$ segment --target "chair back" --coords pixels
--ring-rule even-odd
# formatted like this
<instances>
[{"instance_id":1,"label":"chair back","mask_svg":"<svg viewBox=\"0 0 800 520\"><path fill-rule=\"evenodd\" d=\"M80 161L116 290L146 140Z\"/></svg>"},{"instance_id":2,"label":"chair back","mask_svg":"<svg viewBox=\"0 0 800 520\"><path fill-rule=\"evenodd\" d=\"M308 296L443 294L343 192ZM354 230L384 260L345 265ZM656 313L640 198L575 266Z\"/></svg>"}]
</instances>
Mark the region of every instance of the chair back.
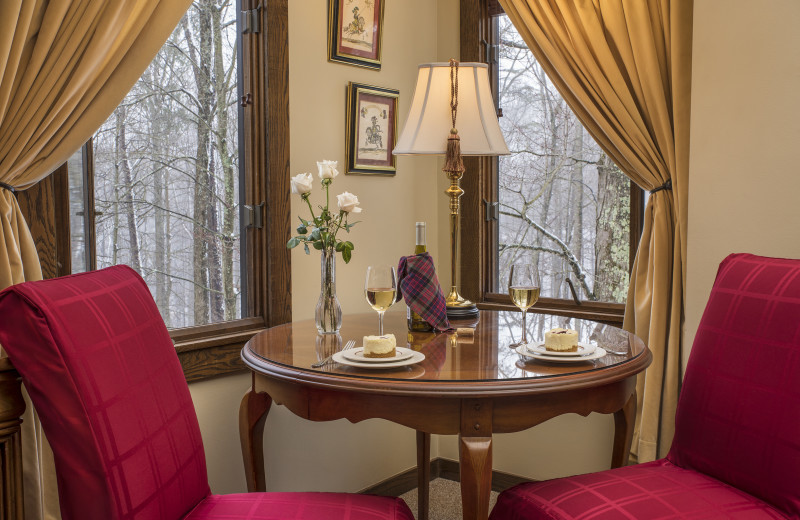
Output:
<instances>
[{"instance_id":1,"label":"chair back","mask_svg":"<svg viewBox=\"0 0 800 520\"><path fill-rule=\"evenodd\" d=\"M180 520L209 493L204 452L197 419L176 351L149 290L138 274L124 265L52 280L19 284L0 292L0 342L21 375L54 453L63 520L117 520L135 518L139 520Z\"/></svg>"},{"instance_id":2,"label":"chair back","mask_svg":"<svg viewBox=\"0 0 800 520\"><path fill-rule=\"evenodd\" d=\"M793 517L800 515L800 260L769 258L737 253L726 258L721 264L694 341L681 392L676 418L676 433L668 458L677 465L704 473L772 504Z\"/></svg>"}]
</instances>

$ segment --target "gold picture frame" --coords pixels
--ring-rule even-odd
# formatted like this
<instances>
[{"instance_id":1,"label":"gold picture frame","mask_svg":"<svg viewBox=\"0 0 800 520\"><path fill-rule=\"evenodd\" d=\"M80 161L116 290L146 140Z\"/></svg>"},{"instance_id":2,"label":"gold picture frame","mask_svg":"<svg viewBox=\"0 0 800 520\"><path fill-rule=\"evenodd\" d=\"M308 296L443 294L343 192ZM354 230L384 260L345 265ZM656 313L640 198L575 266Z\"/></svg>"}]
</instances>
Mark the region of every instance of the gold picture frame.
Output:
<instances>
[{"instance_id":1,"label":"gold picture frame","mask_svg":"<svg viewBox=\"0 0 800 520\"><path fill-rule=\"evenodd\" d=\"M347 174L365 174L394 175L396 171L396 158L392 153L396 144L397 136L397 114L399 91L387 88L350 82L347 87L346 110L346 149L345 158Z\"/></svg>"},{"instance_id":2,"label":"gold picture frame","mask_svg":"<svg viewBox=\"0 0 800 520\"><path fill-rule=\"evenodd\" d=\"M329 0L328 35L328 61L336 62L378 70L381 68L381 55L384 0Z\"/></svg>"}]
</instances>

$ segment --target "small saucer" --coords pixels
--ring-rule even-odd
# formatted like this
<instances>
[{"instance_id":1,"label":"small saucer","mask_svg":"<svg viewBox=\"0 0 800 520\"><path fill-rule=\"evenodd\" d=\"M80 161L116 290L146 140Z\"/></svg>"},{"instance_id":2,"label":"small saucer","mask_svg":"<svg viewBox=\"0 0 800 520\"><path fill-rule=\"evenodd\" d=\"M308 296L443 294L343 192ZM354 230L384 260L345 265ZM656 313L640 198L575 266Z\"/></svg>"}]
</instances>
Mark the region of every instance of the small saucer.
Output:
<instances>
[{"instance_id":1,"label":"small saucer","mask_svg":"<svg viewBox=\"0 0 800 520\"><path fill-rule=\"evenodd\" d=\"M544 344L540 344L536 345L530 344L527 345L527 351L535 354L551 356L556 356L575 357L591 355L594 351L596 347L593 345L579 342L577 351L553 351L547 350Z\"/></svg>"},{"instance_id":2,"label":"small saucer","mask_svg":"<svg viewBox=\"0 0 800 520\"><path fill-rule=\"evenodd\" d=\"M377 358L369 357L365 357L363 353L363 347L360 347L342 351L343 357L351 361L362 363L383 363L401 361L412 357L415 351L402 347L396 347L396 352L394 357L383 357Z\"/></svg>"}]
</instances>

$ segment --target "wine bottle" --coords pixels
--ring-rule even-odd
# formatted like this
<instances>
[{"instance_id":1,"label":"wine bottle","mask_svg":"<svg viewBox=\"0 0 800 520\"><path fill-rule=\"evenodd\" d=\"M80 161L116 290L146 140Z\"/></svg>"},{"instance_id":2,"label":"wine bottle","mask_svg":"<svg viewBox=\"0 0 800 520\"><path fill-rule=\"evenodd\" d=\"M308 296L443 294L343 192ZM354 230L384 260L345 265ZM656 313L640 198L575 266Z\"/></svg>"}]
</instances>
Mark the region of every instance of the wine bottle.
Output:
<instances>
[{"instance_id":1,"label":"wine bottle","mask_svg":"<svg viewBox=\"0 0 800 520\"><path fill-rule=\"evenodd\" d=\"M409 331L416 332L426 332L433 331L433 326L425 320L418 314L412 310L409 305L407 308L407 321ZM427 252L426 243L426 226L425 222L416 222L416 244L414 252L415 255L421 254Z\"/></svg>"}]
</instances>

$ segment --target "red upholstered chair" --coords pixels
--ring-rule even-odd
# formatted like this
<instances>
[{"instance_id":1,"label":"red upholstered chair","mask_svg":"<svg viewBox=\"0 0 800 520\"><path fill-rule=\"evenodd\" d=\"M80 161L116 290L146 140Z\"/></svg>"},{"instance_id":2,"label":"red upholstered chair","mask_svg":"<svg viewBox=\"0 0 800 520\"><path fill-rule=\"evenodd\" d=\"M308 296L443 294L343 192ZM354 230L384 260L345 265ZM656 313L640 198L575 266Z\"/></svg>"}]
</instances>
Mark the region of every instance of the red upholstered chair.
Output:
<instances>
[{"instance_id":1,"label":"red upholstered chair","mask_svg":"<svg viewBox=\"0 0 800 520\"><path fill-rule=\"evenodd\" d=\"M668 456L663 460L596 473L520 485L500 494L490 520L571 519L593 520L632 519L751 519L800 518L800 260L774 259L741 254L729 256L722 262L692 348L677 409L676 434Z\"/></svg>"},{"instance_id":2,"label":"red upholstered chair","mask_svg":"<svg viewBox=\"0 0 800 520\"><path fill-rule=\"evenodd\" d=\"M207 479L205 456L195 410L173 345L145 282L130 268L120 266L53 280L20 284L0 292L0 342L22 376L54 452L63 520L267 520L271 519L312 520L340 519L355 520L413 520L411 512L401 499L372 496L329 493L266 493L211 495Z\"/></svg>"}]
</instances>

